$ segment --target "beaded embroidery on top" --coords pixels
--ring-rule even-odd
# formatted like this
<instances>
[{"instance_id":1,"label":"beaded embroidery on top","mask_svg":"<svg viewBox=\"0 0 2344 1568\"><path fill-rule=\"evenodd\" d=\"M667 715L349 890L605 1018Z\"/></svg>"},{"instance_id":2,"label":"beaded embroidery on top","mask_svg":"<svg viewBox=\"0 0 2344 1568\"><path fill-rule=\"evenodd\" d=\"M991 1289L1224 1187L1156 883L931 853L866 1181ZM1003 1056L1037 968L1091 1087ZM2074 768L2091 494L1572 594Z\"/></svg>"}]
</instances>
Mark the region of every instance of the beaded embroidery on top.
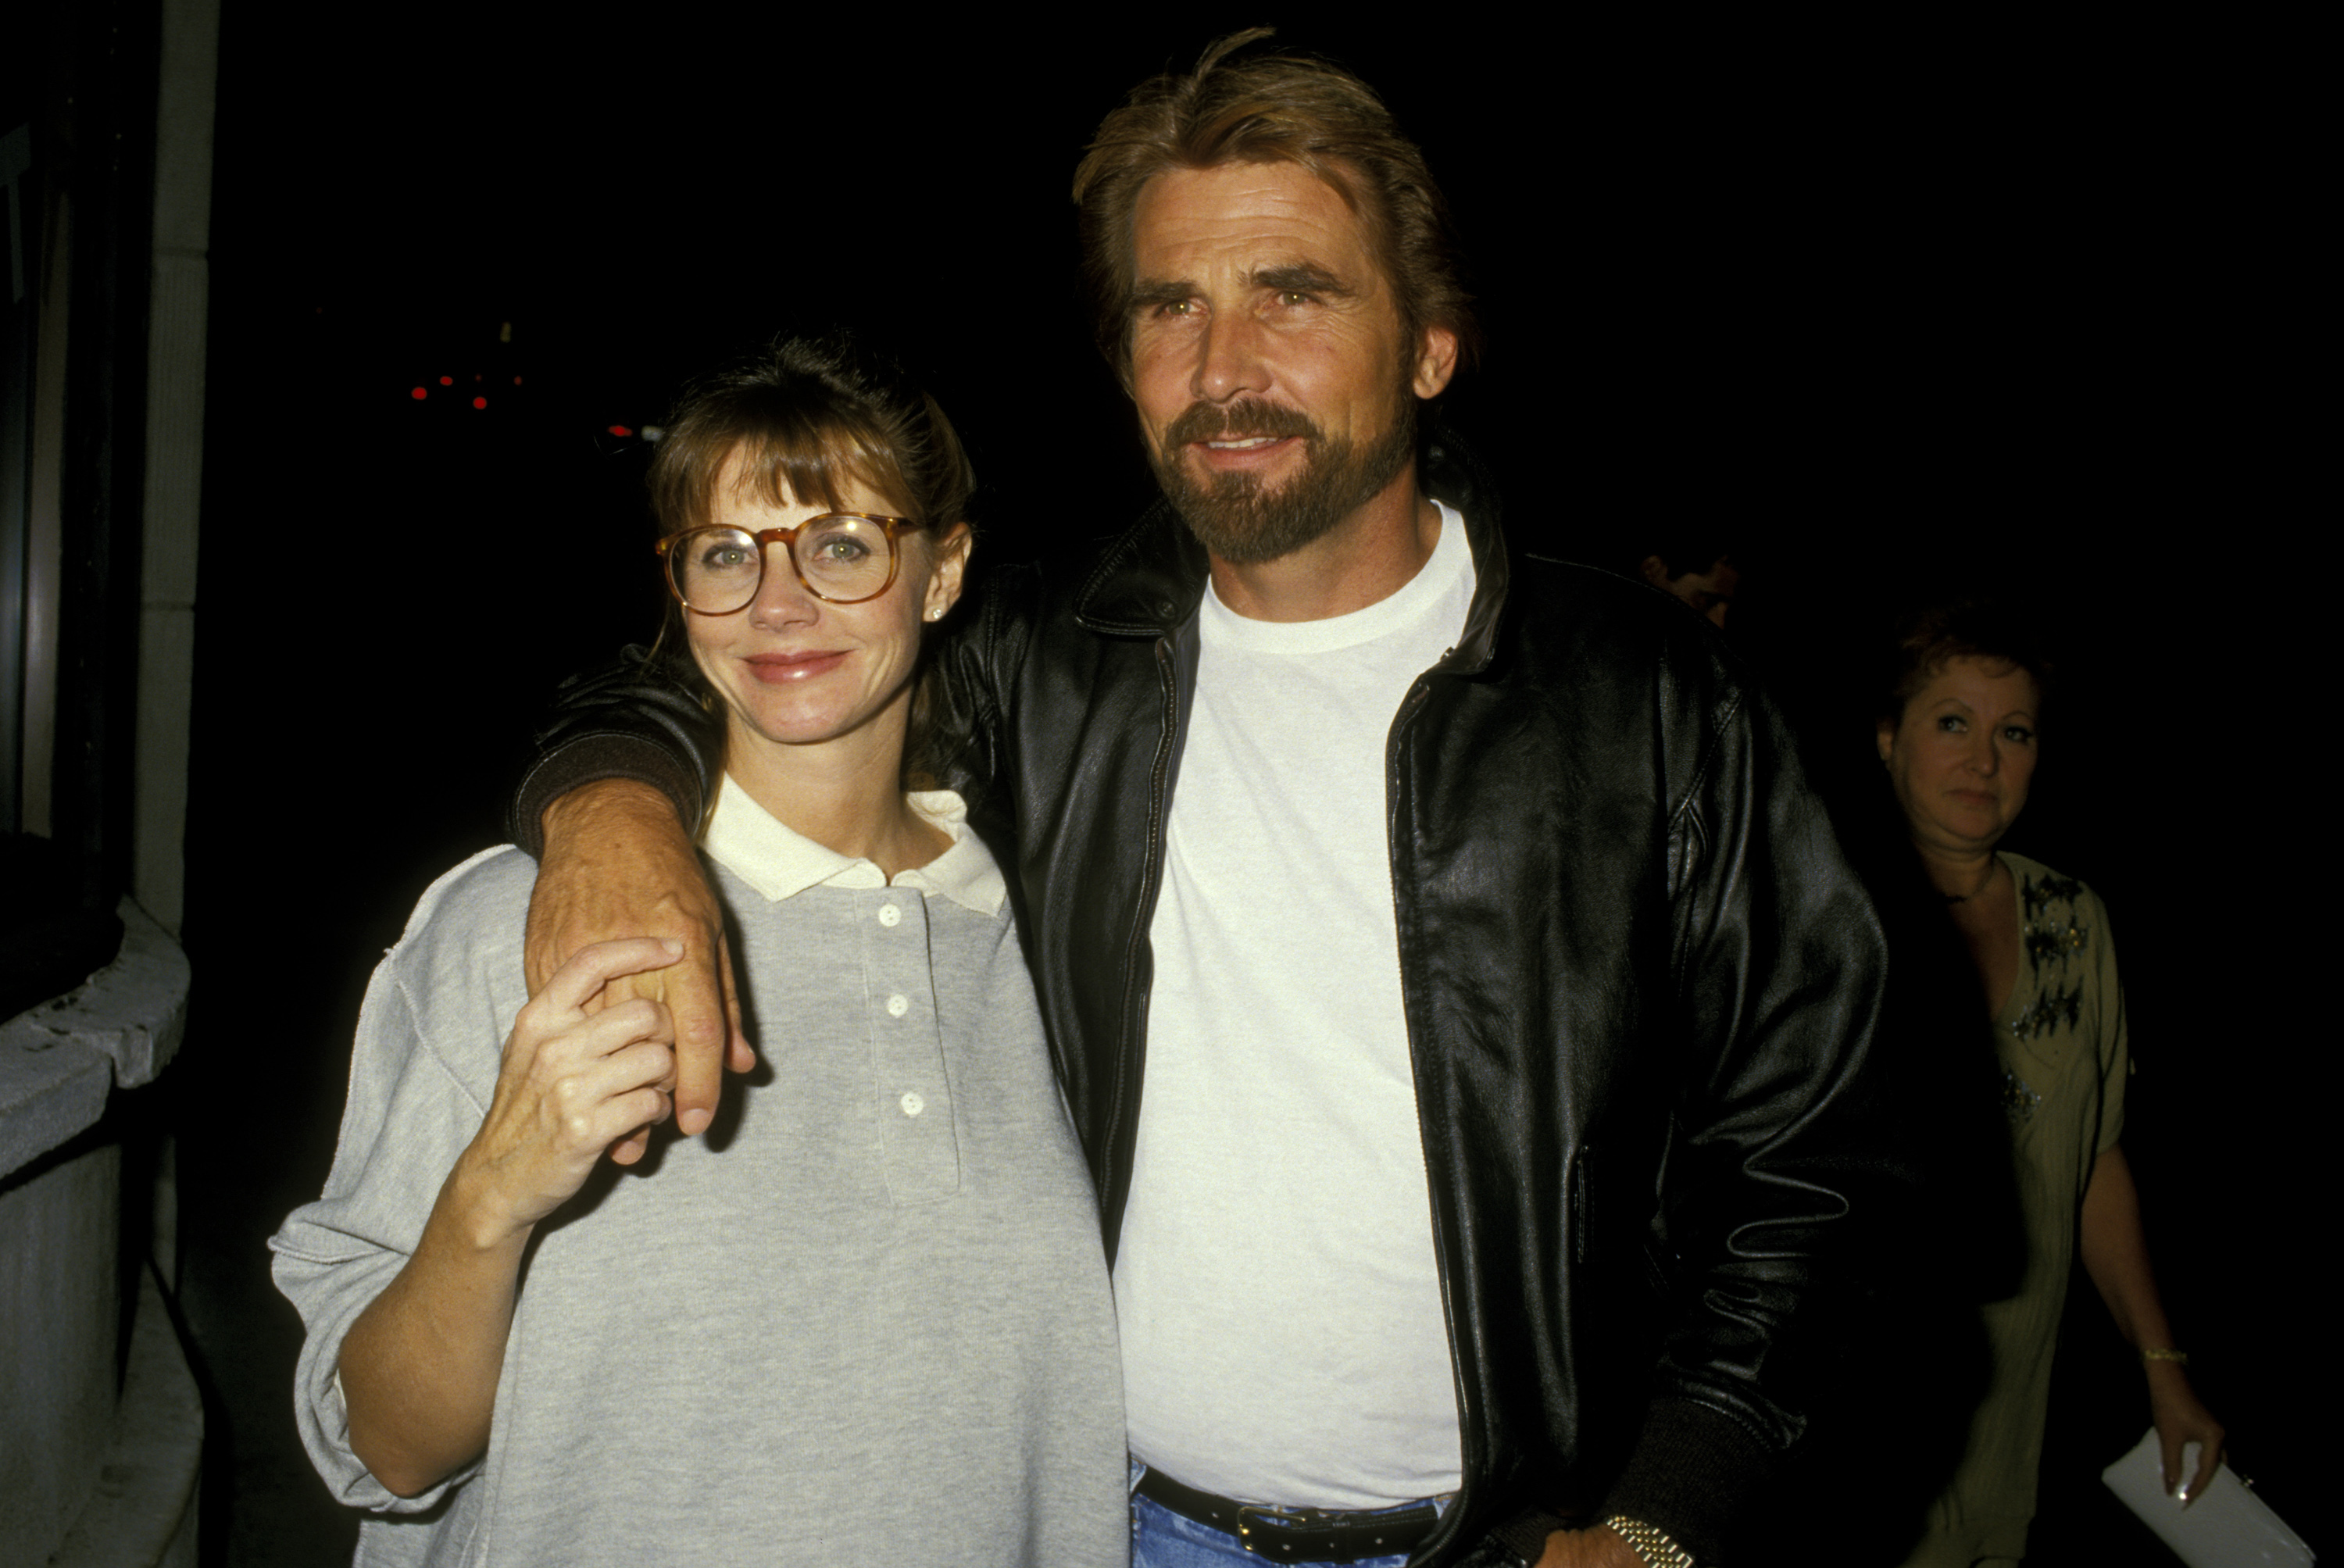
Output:
<instances>
[{"instance_id":1,"label":"beaded embroidery on top","mask_svg":"<svg viewBox=\"0 0 2344 1568\"><path fill-rule=\"evenodd\" d=\"M2078 983L2063 991L2047 990L2006 1026L2012 1036L2019 1039L2035 1039L2055 1031L2061 1024L2072 1029L2078 1024L2083 991L2082 984Z\"/></svg>"},{"instance_id":2,"label":"beaded embroidery on top","mask_svg":"<svg viewBox=\"0 0 2344 1568\"><path fill-rule=\"evenodd\" d=\"M2034 971L2039 973L2044 965L2083 951L2088 940L2086 929L2071 920L2063 926L2051 923L2040 925L2030 922L2025 926L2022 940Z\"/></svg>"},{"instance_id":3,"label":"beaded embroidery on top","mask_svg":"<svg viewBox=\"0 0 2344 1568\"><path fill-rule=\"evenodd\" d=\"M2035 1001L2005 1027L2016 1040L2037 1039L2064 1027L2074 1030L2079 1024L2084 988L2081 979L2058 986L2069 958L2080 958L2089 947L2091 933L2074 918L2074 904L2083 885L2073 878L2048 874L2023 877L2019 892L2023 917L2022 946L2029 960L2031 972L2039 980L2046 965L2053 968L2052 984L2046 985ZM2029 1119L2043 1098L2014 1072L2005 1071L2002 1098L2005 1109L2016 1122ZM2055 914L2054 905L2065 906Z\"/></svg>"},{"instance_id":4,"label":"beaded embroidery on top","mask_svg":"<svg viewBox=\"0 0 2344 1568\"><path fill-rule=\"evenodd\" d=\"M2082 890L2082 885L2075 879L2054 874L2047 874L2040 879L2028 875L2021 885L2021 900L2024 917L2031 924L2039 907L2046 908L2054 900L2072 904Z\"/></svg>"},{"instance_id":5,"label":"beaded embroidery on top","mask_svg":"<svg viewBox=\"0 0 2344 1568\"><path fill-rule=\"evenodd\" d=\"M2024 923L2021 943L2038 978L2046 965L2054 966L2056 977L2063 977L2067 959L2082 956L2090 945L2091 932L2075 920L2073 904L2083 885L2074 879L2050 873L2039 878L2030 875L2021 881L2020 896ZM2036 1039L2062 1025L2074 1028L2078 1023L2084 989L2080 980L2066 986L2047 986L2036 1001L2007 1026L2014 1038ZM2054 904L2064 905L2064 918L2052 911Z\"/></svg>"},{"instance_id":6,"label":"beaded embroidery on top","mask_svg":"<svg viewBox=\"0 0 2344 1568\"><path fill-rule=\"evenodd\" d=\"M2043 1100L2041 1094L2030 1087L2013 1071L2006 1069L2003 1076L2002 1104L2012 1120L2021 1122L2029 1120Z\"/></svg>"}]
</instances>

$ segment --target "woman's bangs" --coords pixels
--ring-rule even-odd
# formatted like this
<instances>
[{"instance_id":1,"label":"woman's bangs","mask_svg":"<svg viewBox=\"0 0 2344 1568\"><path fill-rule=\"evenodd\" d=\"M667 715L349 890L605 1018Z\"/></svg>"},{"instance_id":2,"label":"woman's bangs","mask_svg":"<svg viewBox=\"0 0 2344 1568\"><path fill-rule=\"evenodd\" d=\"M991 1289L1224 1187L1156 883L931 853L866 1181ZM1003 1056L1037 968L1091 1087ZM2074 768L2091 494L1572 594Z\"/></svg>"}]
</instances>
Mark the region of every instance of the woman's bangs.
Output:
<instances>
[{"instance_id":1,"label":"woman's bangs","mask_svg":"<svg viewBox=\"0 0 2344 1568\"><path fill-rule=\"evenodd\" d=\"M856 421L830 423L819 430L798 420L789 426L748 437L733 449L738 455L732 481L736 494L755 497L775 506L813 505L834 512L867 510L854 502L851 491L858 487L880 496L891 511L907 511L900 472L884 445Z\"/></svg>"}]
</instances>

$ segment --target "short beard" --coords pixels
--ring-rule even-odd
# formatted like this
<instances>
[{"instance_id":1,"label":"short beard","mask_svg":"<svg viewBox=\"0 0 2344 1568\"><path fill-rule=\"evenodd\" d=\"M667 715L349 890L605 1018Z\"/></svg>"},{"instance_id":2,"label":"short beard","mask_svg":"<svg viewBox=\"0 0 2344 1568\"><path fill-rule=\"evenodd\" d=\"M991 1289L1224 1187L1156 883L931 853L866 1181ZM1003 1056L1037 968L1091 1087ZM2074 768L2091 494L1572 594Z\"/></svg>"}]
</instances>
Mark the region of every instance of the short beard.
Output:
<instances>
[{"instance_id":1,"label":"short beard","mask_svg":"<svg viewBox=\"0 0 2344 1568\"><path fill-rule=\"evenodd\" d=\"M1404 389L1387 430L1362 449L1348 439L1329 440L1304 413L1256 399L1222 407L1195 402L1168 426L1152 460L1162 490L1188 528L1214 557L1236 565L1259 564L1288 555L1328 534L1404 472L1415 454L1414 401ZM1277 490L1265 490L1259 476L1248 472L1197 479L1179 460L1183 448L1199 440L1248 436L1298 437L1306 440L1305 466Z\"/></svg>"}]
</instances>

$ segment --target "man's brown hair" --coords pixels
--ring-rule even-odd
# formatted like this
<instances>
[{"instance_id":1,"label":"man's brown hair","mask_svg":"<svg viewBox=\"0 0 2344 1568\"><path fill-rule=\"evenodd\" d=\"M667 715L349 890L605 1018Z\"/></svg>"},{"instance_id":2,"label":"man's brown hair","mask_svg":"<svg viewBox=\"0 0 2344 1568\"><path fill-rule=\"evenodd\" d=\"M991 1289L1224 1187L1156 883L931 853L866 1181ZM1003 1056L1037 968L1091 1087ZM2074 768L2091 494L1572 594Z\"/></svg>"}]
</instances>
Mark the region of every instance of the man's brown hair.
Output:
<instances>
[{"instance_id":1,"label":"man's brown hair","mask_svg":"<svg viewBox=\"0 0 2344 1568\"><path fill-rule=\"evenodd\" d=\"M1084 276L1091 298L1096 345L1127 381L1134 280L1134 218L1140 190L1151 177L1174 169L1207 169L1239 163L1295 162L1328 184L1359 218L1397 298L1408 354L1412 359L1427 327L1455 332L1461 360L1470 362L1480 340L1447 204L1419 150L1366 82L1329 62L1284 53L1228 57L1275 31L1257 27L1225 37L1208 47L1193 72L1146 80L1102 122L1075 176Z\"/></svg>"}]
</instances>

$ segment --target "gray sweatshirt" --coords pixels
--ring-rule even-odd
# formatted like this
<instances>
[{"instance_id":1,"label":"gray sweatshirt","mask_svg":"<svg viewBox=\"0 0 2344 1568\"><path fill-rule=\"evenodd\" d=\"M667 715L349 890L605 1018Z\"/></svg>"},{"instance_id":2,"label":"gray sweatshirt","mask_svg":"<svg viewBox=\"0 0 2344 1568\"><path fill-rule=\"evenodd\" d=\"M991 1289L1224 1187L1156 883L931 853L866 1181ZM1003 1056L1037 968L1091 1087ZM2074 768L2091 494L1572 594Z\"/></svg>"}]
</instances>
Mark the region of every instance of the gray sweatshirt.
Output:
<instances>
[{"instance_id":1,"label":"gray sweatshirt","mask_svg":"<svg viewBox=\"0 0 2344 1568\"><path fill-rule=\"evenodd\" d=\"M272 1242L276 1278L308 1328L297 1374L296 1413L311 1458L338 1499L369 1511L356 1561L368 1564L1118 1564L1128 1559L1123 1421L1112 1308L1091 1187L1046 1055L1027 976L991 860L944 796L916 802L959 841L942 859L889 886L876 869L798 839L728 784L708 836L763 1064L729 1084L717 1124L702 1140L655 1137L651 1158L629 1170L607 1165L538 1231L526 1262L485 1458L413 1501L390 1495L351 1453L335 1368L349 1326L406 1262L449 1169L477 1130L493 1093L502 1042L525 996L520 946L535 864L510 847L478 855L435 884L373 978L359 1022L341 1138L324 1196L292 1214Z\"/></svg>"}]
</instances>

